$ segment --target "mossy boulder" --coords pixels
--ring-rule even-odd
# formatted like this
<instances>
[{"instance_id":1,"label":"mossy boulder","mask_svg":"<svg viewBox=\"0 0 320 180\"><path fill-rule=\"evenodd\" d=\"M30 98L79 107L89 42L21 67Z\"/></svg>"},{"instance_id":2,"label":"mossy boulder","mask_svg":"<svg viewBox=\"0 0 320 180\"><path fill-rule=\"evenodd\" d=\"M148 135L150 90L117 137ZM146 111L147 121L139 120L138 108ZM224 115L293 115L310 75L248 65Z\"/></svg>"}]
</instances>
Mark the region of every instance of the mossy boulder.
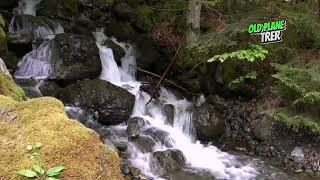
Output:
<instances>
[{"instance_id":1,"label":"mossy boulder","mask_svg":"<svg viewBox=\"0 0 320 180\"><path fill-rule=\"evenodd\" d=\"M0 53L8 51L7 50L7 43L6 34L4 30L5 26L5 22L3 17L0 13Z\"/></svg>"},{"instance_id":2,"label":"mossy boulder","mask_svg":"<svg viewBox=\"0 0 320 180\"><path fill-rule=\"evenodd\" d=\"M0 57L0 95L4 95L12 98L13 99L18 101L26 99L26 97L24 91L17 85L16 85L11 76L4 63Z\"/></svg>"},{"instance_id":3,"label":"mossy boulder","mask_svg":"<svg viewBox=\"0 0 320 180\"><path fill-rule=\"evenodd\" d=\"M119 167L120 161L116 152L112 149L104 145L99 139L98 135L93 131L86 128L76 121L68 118L65 113L65 107L60 101L50 97L34 99L27 101L18 102L9 97L0 95L0 154L1 158L0 165L0 177L7 179L19 179L17 172L23 169L32 169L33 165L42 164L46 169L57 166L64 166L66 169L60 179L96 179L121 180L122 178ZM25 148L29 145L34 145L41 142L42 147L38 152L37 156L31 159L31 153Z\"/></svg>"}]
</instances>

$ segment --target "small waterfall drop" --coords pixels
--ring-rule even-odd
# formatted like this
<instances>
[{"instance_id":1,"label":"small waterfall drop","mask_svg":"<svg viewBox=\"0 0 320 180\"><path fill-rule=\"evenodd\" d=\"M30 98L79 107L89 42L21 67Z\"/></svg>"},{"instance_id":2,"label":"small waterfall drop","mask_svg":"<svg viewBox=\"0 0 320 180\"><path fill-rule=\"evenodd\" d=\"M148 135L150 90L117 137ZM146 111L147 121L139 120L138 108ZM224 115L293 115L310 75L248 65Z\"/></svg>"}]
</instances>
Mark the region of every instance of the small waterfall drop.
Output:
<instances>
[{"instance_id":1,"label":"small waterfall drop","mask_svg":"<svg viewBox=\"0 0 320 180\"><path fill-rule=\"evenodd\" d=\"M15 73L14 76L17 78L31 78L29 77L40 79L44 79L50 75L52 71L51 61L52 53L50 40L46 40L48 41L45 41L38 47L24 56L21 61L19 61L18 65L18 69Z\"/></svg>"},{"instance_id":2,"label":"small waterfall drop","mask_svg":"<svg viewBox=\"0 0 320 180\"><path fill-rule=\"evenodd\" d=\"M141 83L135 80L134 72L130 70L131 65L135 66L135 59L132 47L125 44L121 44L126 53L125 57L121 60L122 64L119 68L114 59L112 49L102 45L102 42L108 38L100 31L94 33L100 52L100 56L103 66L102 74L100 78L108 81L118 86L126 89L136 97L136 101L132 115L132 117L141 117L148 122L147 128L154 128L169 134L166 140L173 147L169 147L162 143L158 142L153 148L153 152L158 151L163 151L172 148L181 150L186 158L188 166L210 171L215 178L222 179L231 179L248 180L252 179L258 175L258 173L251 164L244 164L237 160L237 157L221 151L213 145L206 146L195 140L194 131L192 124L192 114L190 110L192 104L185 99L181 100L177 99L174 94L164 88L161 88L159 102L152 102L148 105L146 105L150 98L150 95L140 90ZM143 174L157 179L161 179L154 174L150 163L150 159L152 152L142 152L134 142L129 141L128 146L132 164L142 170ZM166 118L161 109L162 105L167 103L174 105L175 111L174 122L173 126L166 124ZM121 137L120 132L125 131L127 125L121 124L121 125L110 127L111 131L118 135L117 140L128 141L126 137Z\"/></svg>"},{"instance_id":3,"label":"small waterfall drop","mask_svg":"<svg viewBox=\"0 0 320 180\"><path fill-rule=\"evenodd\" d=\"M19 1L19 8L18 6L17 10L19 14L24 14L29 15L36 16L36 6L42 1L40 0L23 0Z\"/></svg>"},{"instance_id":4,"label":"small waterfall drop","mask_svg":"<svg viewBox=\"0 0 320 180\"><path fill-rule=\"evenodd\" d=\"M36 7L42 0L22 0L19 2L18 13L19 15L13 17L10 22L9 27L9 33L14 34L20 36L27 36L32 40L40 40L40 45L33 44L33 50L25 55L18 63L18 69L14 75L17 78L31 78L44 79L50 75L52 71L51 63L52 51L52 45L51 40L55 38L55 35L59 34L64 33L64 29L60 24L53 21L47 18L43 17L36 17Z\"/></svg>"}]
</instances>

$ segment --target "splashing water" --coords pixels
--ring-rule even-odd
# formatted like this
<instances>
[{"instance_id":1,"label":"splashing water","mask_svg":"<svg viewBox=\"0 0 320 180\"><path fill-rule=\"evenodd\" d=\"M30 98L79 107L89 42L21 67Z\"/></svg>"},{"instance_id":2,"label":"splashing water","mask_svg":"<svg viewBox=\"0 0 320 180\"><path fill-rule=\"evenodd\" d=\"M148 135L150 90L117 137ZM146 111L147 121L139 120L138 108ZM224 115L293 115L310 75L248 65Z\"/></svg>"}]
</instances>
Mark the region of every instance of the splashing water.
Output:
<instances>
[{"instance_id":1,"label":"splashing water","mask_svg":"<svg viewBox=\"0 0 320 180\"><path fill-rule=\"evenodd\" d=\"M51 58L52 56L51 45L50 41L44 41L40 46L27 54L26 54L18 64L18 69L15 73L14 76L17 78L28 78L32 77L40 79L44 79L48 77L51 73L52 71Z\"/></svg>"},{"instance_id":2,"label":"splashing water","mask_svg":"<svg viewBox=\"0 0 320 180\"><path fill-rule=\"evenodd\" d=\"M244 164L237 160L237 157L221 151L214 146L204 146L199 141L195 141L194 130L192 123L192 114L190 110L192 104L186 100L179 100L168 90L161 88L160 97L159 99L161 103L152 102L146 106L150 98L150 95L140 90L141 83L135 80L135 72L131 70L130 65L135 65L135 60L133 48L124 43L120 43L111 38L116 43L120 45L124 48L126 55L121 59L122 64L119 68L114 59L113 50L101 44L108 38L100 31L94 33L100 52L100 57L103 65L103 69L100 78L126 89L136 97L136 99L132 117L141 117L150 123L147 127L154 127L169 134L167 139L174 148L181 150L186 158L188 165L194 168L209 170L216 178L223 179L231 179L248 180L256 177L258 173L251 164ZM150 157L152 152L143 152L132 142L128 142L128 147L131 154L131 161L133 165L141 169L144 175L160 179L153 174L150 164ZM166 118L163 114L161 108L164 103L173 104L175 108L174 122L173 126L166 124ZM170 148L158 142L154 147L152 151L162 151ZM111 128L115 132L125 131L126 125L119 125Z\"/></svg>"}]
</instances>

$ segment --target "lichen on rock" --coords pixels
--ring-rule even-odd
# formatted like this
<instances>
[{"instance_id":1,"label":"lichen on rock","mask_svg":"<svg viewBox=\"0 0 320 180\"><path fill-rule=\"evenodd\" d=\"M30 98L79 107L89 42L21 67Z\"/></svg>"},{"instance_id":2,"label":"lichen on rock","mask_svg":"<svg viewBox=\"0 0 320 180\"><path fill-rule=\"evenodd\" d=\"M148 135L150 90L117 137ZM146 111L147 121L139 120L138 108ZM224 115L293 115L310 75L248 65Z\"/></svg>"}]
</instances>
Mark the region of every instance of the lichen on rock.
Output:
<instances>
[{"instance_id":1,"label":"lichen on rock","mask_svg":"<svg viewBox=\"0 0 320 180\"><path fill-rule=\"evenodd\" d=\"M17 171L24 169L31 169L33 165L40 164L46 168L50 168L56 166L64 166L67 168L60 179L100 179L117 180L122 179L119 167L120 160L116 152L112 149L104 145L99 139L98 135L93 131L86 128L76 121L68 118L65 113L65 107L59 100L47 97L34 99L26 101L19 102L5 96L0 95L0 155L1 159L0 164L0 177L7 179L18 179ZM30 154L26 148L29 145L33 145L40 142L43 146L36 158L30 160Z\"/></svg>"}]
</instances>

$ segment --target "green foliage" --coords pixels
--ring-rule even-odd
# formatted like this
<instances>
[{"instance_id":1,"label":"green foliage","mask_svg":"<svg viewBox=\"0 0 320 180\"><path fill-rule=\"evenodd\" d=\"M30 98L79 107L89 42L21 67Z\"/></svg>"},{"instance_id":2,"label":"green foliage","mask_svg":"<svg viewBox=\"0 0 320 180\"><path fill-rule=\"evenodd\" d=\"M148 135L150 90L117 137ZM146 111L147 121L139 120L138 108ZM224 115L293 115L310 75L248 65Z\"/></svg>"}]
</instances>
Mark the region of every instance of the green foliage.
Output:
<instances>
[{"instance_id":1,"label":"green foliage","mask_svg":"<svg viewBox=\"0 0 320 180\"><path fill-rule=\"evenodd\" d=\"M59 180L59 176L62 174L65 169L65 167L61 166L54 167L50 169L46 172L45 173L45 169L40 165L34 165L33 168L33 170L22 170L17 173L23 177L25 177L31 179L42 180L46 179L47 180Z\"/></svg>"},{"instance_id":2,"label":"green foliage","mask_svg":"<svg viewBox=\"0 0 320 180\"><path fill-rule=\"evenodd\" d=\"M232 89L239 89L244 86L245 82L248 80L255 80L257 79L257 75L256 71L252 71L254 72L249 73L244 76L240 76L240 77L230 82L228 86Z\"/></svg>"},{"instance_id":3,"label":"green foliage","mask_svg":"<svg viewBox=\"0 0 320 180\"><path fill-rule=\"evenodd\" d=\"M216 55L212 58L207 61L207 62L211 62L218 61L223 62L227 60L228 59L235 59L242 60L250 62L253 62L259 60L263 61L268 53L268 51L261 46L257 45L250 45L249 49L245 50L233 51L235 52L220 54L222 55Z\"/></svg>"},{"instance_id":4,"label":"green foliage","mask_svg":"<svg viewBox=\"0 0 320 180\"><path fill-rule=\"evenodd\" d=\"M37 173L33 171L29 170L22 170L18 172L18 174L24 177L31 178L36 178L37 177Z\"/></svg>"},{"instance_id":5,"label":"green foliage","mask_svg":"<svg viewBox=\"0 0 320 180\"><path fill-rule=\"evenodd\" d=\"M313 118L305 114L300 114L294 113L292 112L287 109L285 110L279 110L276 112L274 112L273 117L277 120L283 123L288 127L298 132L299 131L303 131L311 134L320 135L320 126L318 123L313 120Z\"/></svg>"},{"instance_id":6,"label":"green foliage","mask_svg":"<svg viewBox=\"0 0 320 180\"><path fill-rule=\"evenodd\" d=\"M285 6L281 8L281 15L288 21L289 27L286 32L290 34L290 32L290 31L294 31L291 34L295 36L293 37L288 35L288 37L290 41L295 40L297 41L299 47L306 48L320 48L320 32L319 30L320 26L319 21L317 15L315 15L312 5L305 3L301 3L295 5Z\"/></svg>"},{"instance_id":7,"label":"green foliage","mask_svg":"<svg viewBox=\"0 0 320 180\"><path fill-rule=\"evenodd\" d=\"M295 68L287 65L273 64L271 65L276 68L277 73L272 76L277 80L278 84L275 86L274 91L276 94L289 99L294 100L297 102L312 103L318 103L320 98L320 75L317 69L308 68L310 69L302 68Z\"/></svg>"}]
</instances>

